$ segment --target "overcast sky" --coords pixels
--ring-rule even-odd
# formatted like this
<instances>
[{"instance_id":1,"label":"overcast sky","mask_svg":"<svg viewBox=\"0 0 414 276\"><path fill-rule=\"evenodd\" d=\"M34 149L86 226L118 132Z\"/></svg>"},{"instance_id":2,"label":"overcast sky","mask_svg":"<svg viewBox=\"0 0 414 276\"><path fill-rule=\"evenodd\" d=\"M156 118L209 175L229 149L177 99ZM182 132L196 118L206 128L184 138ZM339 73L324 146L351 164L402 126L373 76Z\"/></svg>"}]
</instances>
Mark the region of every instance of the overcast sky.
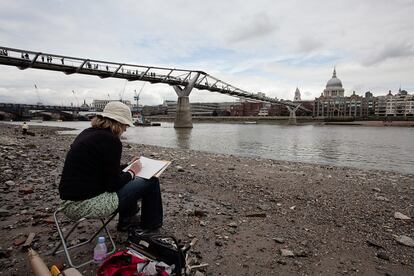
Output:
<instances>
[{"instance_id":1,"label":"overcast sky","mask_svg":"<svg viewBox=\"0 0 414 276\"><path fill-rule=\"evenodd\" d=\"M100 1L52 0L36 1L0 0L0 46L109 61L198 70L202 70L239 88L253 92L265 92L267 96L293 100L296 85L300 89L303 99L312 99L320 95L336 66L338 78L342 80L346 95L350 95L354 89L358 95L369 90L376 95L384 95L388 90L397 91L400 86L412 94L414 89L414 0L314 0L310 1L302 0L279 1L267 0L245 1L232 0L188 1L180 0ZM0 102L34 103L40 101L46 104L65 104L109 98L117 99L125 87L124 98L132 100L134 88L139 90L144 83L112 79L102 80L93 76L72 75L67 76L62 73L31 69L22 71L16 68L0 65ZM161 104L163 100L176 100L176 95L172 87L164 84L152 84L146 83L141 96L141 104ZM190 96L190 102L235 101L232 97L194 89ZM37 93L34 84L38 87Z\"/></svg>"}]
</instances>

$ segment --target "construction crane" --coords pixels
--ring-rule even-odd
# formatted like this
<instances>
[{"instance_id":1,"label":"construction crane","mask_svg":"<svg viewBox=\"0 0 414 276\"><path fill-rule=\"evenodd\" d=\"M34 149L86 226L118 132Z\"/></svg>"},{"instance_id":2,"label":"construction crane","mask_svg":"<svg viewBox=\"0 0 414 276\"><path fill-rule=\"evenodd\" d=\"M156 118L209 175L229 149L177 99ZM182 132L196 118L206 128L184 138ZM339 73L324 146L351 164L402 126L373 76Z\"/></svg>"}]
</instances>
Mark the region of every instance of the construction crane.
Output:
<instances>
[{"instance_id":1,"label":"construction crane","mask_svg":"<svg viewBox=\"0 0 414 276\"><path fill-rule=\"evenodd\" d=\"M136 102L136 106L138 111L139 101L140 94L141 94L146 83L147 82L144 82L138 94L137 95L137 91L135 89L134 92L135 92L134 99Z\"/></svg>"},{"instance_id":2,"label":"construction crane","mask_svg":"<svg viewBox=\"0 0 414 276\"><path fill-rule=\"evenodd\" d=\"M42 105L41 98L40 100L40 95L38 91L37 85L35 84L34 83L35 91L37 96L38 102L37 100L37 105Z\"/></svg>"}]
</instances>

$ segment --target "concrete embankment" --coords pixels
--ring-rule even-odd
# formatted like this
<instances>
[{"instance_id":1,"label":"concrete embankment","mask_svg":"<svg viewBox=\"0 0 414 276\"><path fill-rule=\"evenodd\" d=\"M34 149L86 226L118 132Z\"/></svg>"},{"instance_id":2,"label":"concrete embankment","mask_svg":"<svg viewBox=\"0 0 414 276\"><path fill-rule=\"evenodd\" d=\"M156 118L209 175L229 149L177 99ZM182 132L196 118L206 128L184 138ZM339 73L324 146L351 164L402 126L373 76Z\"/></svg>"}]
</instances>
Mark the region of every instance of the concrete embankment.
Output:
<instances>
[{"instance_id":1,"label":"concrete embankment","mask_svg":"<svg viewBox=\"0 0 414 276\"><path fill-rule=\"evenodd\" d=\"M289 117L283 116L246 116L242 117L238 116L194 116L192 118L193 122L201 122L234 123L250 123L254 122L259 123L266 123L287 124L289 120ZM174 122L175 118L174 117L158 116L149 116L147 117L150 121L167 122ZM315 122L316 123L325 121L322 119L316 119L309 117L301 117L297 117L298 122L303 123Z\"/></svg>"},{"instance_id":2,"label":"concrete embankment","mask_svg":"<svg viewBox=\"0 0 414 276\"><path fill-rule=\"evenodd\" d=\"M338 118L314 118L307 116L297 116L297 124L312 124L335 125L343 125L366 126L373 126L378 127L387 126L414 127L414 118L400 118L397 120L378 120L374 119L360 120L356 120L352 117ZM236 116L201 116L192 118L193 122L200 123L240 123L277 124L289 124L289 117L283 116L248 116L244 117ZM175 118L174 117L158 116L149 116L147 117L150 121L157 122L174 122Z\"/></svg>"},{"instance_id":3,"label":"concrete embankment","mask_svg":"<svg viewBox=\"0 0 414 276\"><path fill-rule=\"evenodd\" d=\"M413 239L413 219L406 219L397 212L413 218L414 192L414 176L382 171L368 171L349 168L242 157L143 145L125 144L123 156L125 162L135 154L161 159L172 160L173 164L160 177L164 207L164 230L172 233L185 242L195 237L199 239L194 254L198 262L206 262L211 265L202 273L209 275L386 275L414 275L414 250L403 236ZM0 221L0 275L30 275L23 245L30 233L35 233L31 246L42 255L49 265L64 259L45 255L56 244L58 239L51 215L59 204L58 185L65 156L74 136L56 135L56 128L30 127L36 136L25 136L14 132L14 126L0 123L0 188L1 192ZM82 240L93 231L93 224L86 224L79 228L75 239ZM127 234L116 233L114 221L109 227L115 234L117 244L122 248ZM77 255L76 261L88 260L92 255L92 247ZM82 270L85 275L95 275L96 264Z\"/></svg>"}]
</instances>

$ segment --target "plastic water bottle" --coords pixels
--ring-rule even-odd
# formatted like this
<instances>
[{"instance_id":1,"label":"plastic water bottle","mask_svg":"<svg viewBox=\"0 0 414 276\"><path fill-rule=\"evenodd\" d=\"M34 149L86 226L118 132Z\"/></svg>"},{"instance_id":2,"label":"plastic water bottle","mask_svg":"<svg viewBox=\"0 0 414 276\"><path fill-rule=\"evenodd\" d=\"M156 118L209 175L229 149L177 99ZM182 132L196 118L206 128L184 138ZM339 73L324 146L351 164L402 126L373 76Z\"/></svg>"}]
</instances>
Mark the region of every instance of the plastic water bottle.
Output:
<instances>
[{"instance_id":1,"label":"plastic water bottle","mask_svg":"<svg viewBox=\"0 0 414 276\"><path fill-rule=\"evenodd\" d=\"M100 263L106 258L107 252L107 248L105 242L105 237L101 237L103 236L99 237L98 238L98 242L94 249L94 260L96 263Z\"/></svg>"}]
</instances>

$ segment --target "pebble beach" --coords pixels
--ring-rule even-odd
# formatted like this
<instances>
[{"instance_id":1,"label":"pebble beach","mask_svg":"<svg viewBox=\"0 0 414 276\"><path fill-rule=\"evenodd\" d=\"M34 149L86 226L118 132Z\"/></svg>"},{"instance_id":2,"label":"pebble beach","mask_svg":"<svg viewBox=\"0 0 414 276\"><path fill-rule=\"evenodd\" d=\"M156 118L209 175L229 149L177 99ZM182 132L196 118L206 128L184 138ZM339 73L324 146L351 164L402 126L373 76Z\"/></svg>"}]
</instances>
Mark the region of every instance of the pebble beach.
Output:
<instances>
[{"instance_id":1,"label":"pebble beach","mask_svg":"<svg viewBox=\"0 0 414 276\"><path fill-rule=\"evenodd\" d=\"M209 263L208 267L198 270L199 275L414 275L414 175L375 170L361 170L353 168L253 158L135 144L124 143L122 160L126 162L137 154L156 159L171 160L172 164L160 177L164 209L164 230L186 243L197 237L198 241L191 254L193 263ZM66 153L75 136L58 134L59 128L38 126L30 129L36 136L25 136L12 125L0 123L0 275L32 275L27 260L27 248L31 247L37 251L48 265L65 263L63 256L47 256L48 252L56 246L59 240L52 216L60 202L57 188ZM112 221L110 228L120 249L124 247L127 234L116 232L116 221ZM91 233L96 225L86 224L79 227L76 239L81 241ZM94 245L75 255L78 262L91 258ZM95 275L97 266L93 264L81 269L83 275Z\"/></svg>"}]
</instances>

